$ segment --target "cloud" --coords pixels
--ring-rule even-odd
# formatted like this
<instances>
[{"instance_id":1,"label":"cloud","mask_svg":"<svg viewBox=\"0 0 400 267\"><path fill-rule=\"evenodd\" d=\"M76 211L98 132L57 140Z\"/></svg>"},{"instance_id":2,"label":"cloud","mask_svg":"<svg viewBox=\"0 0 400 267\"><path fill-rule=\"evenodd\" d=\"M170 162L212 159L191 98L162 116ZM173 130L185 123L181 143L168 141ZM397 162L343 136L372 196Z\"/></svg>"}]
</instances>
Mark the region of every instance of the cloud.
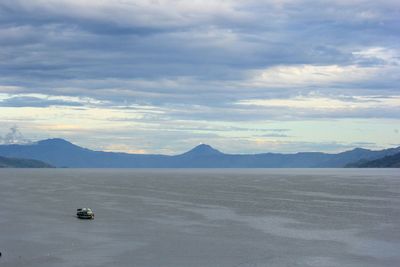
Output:
<instances>
[{"instance_id":1,"label":"cloud","mask_svg":"<svg viewBox=\"0 0 400 267\"><path fill-rule=\"evenodd\" d=\"M272 133L269 133L261 135L261 137L266 137L281 138L290 137L290 136L286 134Z\"/></svg>"},{"instance_id":2,"label":"cloud","mask_svg":"<svg viewBox=\"0 0 400 267\"><path fill-rule=\"evenodd\" d=\"M235 0L217 1L209 0L191 1L163 0L85 1L69 0L53 1L3 0L0 4L0 119L9 123L22 119L38 123L32 114L41 113L40 120L51 120L61 114L67 114L58 125L74 125L73 118L83 116L86 123L97 129L111 122L120 125L130 122L142 130L157 125L162 128L170 128L169 120L187 126L205 121L222 124L242 122L315 120L359 118L399 119L398 103L400 78L400 47L398 1L393 0L377 1L364 0L319 2L304 0ZM218 132L216 126L207 134ZM196 133L197 128L193 126L192 133Z\"/></svg>"},{"instance_id":3,"label":"cloud","mask_svg":"<svg viewBox=\"0 0 400 267\"><path fill-rule=\"evenodd\" d=\"M238 103L238 105L250 105L268 107L277 107L299 109L322 110L339 110L343 111L347 109L349 110L362 109L369 109L382 107L389 108L396 108L400 106L400 96L390 97L369 96L346 98L331 98L309 95L307 96L299 96L294 98L284 99L266 99L244 100Z\"/></svg>"},{"instance_id":4,"label":"cloud","mask_svg":"<svg viewBox=\"0 0 400 267\"><path fill-rule=\"evenodd\" d=\"M347 66L329 65L325 66L305 65L299 65L295 66L280 66L261 71L257 71L251 84L254 87L282 87L299 88L299 86L307 87L314 86L336 85L346 83L352 83L365 80L377 73L378 69L376 68L359 67L354 65Z\"/></svg>"},{"instance_id":5,"label":"cloud","mask_svg":"<svg viewBox=\"0 0 400 267\"><path fill-rule=\"evenodd\" d=\"M24 138L24 137L17 126L15 125L10 128L8 133L6 133L2 138L0 135L0 142L3 144L9 145L12 144L20 144L29 143L29 140Z\"/></svg>"},{"instance_id":6,"label":"cloud","mask_svg":"<svg viewBox=\"0 0 400 267\"><path fill-rule=\"evenodd\" d=\"M17 97L13 97L1 100L0 103L0 107L40 107L61 106L73 106L77 107L79 106L83 106L83 104L81 103L69 101L44 99L35 97L24 96L21 96Z\"/></svg>"}]
</instances>

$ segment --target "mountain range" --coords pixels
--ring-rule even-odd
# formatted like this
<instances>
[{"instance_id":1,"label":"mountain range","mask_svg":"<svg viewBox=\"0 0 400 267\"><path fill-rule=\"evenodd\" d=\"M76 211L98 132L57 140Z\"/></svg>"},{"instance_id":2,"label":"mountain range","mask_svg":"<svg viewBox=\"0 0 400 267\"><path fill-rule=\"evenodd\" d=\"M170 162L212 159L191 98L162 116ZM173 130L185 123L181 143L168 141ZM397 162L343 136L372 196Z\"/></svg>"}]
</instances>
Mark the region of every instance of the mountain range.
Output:
<instances>
[{"instance_id":1,"label":"mountain range","mask_svg":"<svg viewBox=\"0 0 400 267\"><path fill-rule=\"evenodd\" d=\"M385 156L385 157L373 160L366 160L364 159L359 161L355 163L351 163L345 167L368 168L400 168L400 153L397 153L397 154Z\"/></svg>"},{"instance_id":2,"label":"mountain range","mask_svg":"<svg viewBox=\"0 0 400 267\"><path fill-rule=\"evenodd\" d=\"M204 144L200 145L185 153L171 156L167 155L145 154L133 154L112 152L96 151L84 148L73 144L63 139L56 138L44 140L29 144L24 144L0 145L0 156L16 158L28 158L43 161L53 166L60 167L83 168L327 168L344 167L349 164L363 160L368 161L400 153L400 147L387 149L376 151L359 148L335 154L331 154L319 152L304 152L292 154L269 153L253 154L226 154L208 145Z\"/></svg>"},{"instance_id":3,"label":"mountain range","mask_svg":"<svg viewBox=\"0 0 400 267\"><path fill-rule=\"evenodd\" d=\"M41 161L29 159L11 158L1 157L0 155L0 168L51 168L52 166L48 164Z\"/></svg>"}]
</instances>

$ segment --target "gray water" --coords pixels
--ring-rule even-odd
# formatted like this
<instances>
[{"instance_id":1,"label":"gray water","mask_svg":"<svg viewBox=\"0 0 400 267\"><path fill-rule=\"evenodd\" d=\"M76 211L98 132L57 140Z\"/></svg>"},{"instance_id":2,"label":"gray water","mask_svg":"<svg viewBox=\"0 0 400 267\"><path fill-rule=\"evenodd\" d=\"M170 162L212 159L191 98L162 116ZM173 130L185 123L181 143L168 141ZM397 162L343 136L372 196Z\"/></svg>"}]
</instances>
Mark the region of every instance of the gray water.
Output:
<instances>
[{"instance_id":1,"label":"gray water","mask_svg":"<svg viewBox=\"0 0 400 267\"><path fill-rule=\"evenodd\" d=\"M325 169L251 170L183 170L69 169L1 169L0 177L0 267L32 266L106 266L177 267L312 266L361 266L400 266L400 170ZM92 207L96 216L94 221L79 220L74 216L78 207Z\"/></svg>"}]
</instances>

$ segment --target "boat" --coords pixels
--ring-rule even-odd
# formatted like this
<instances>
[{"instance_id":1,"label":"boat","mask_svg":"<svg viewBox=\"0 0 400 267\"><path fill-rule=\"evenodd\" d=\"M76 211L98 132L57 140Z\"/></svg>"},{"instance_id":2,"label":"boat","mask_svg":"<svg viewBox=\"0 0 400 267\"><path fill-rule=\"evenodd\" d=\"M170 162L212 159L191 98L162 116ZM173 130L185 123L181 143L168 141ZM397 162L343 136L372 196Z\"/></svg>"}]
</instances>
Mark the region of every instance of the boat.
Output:
<instances>
[{"instance_id":1,"label":"boat","mask_svg":"<svg viewBox=\"0 0 400 267\"><path fill-rule=\"evenodd\" d=\"M94 215L93 211L89 208L81 208L77 209L77 218L82 219L94 219Z\"/></svg>"}]
</instances>

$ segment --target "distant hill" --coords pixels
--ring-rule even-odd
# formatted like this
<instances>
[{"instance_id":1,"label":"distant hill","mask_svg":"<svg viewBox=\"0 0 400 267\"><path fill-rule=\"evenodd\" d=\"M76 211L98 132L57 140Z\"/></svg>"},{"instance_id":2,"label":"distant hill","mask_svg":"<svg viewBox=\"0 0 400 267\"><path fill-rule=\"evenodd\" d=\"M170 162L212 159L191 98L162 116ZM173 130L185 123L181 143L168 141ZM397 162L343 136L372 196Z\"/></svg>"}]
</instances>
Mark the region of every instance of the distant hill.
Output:
<instances>
[{"instance_id":1,"label":"distant hill","mask_svg":"<svg viewBox=\"0 0 400 267\"><path fill-rule=\"evenodd\" d=\"M396 154L373 160L362 160L355 163L348 164L347 167L366 168L400 168L400 153Z\"/></svg>"},{"instance_id":2,"label":"distant hill","mask_svg":"<svg viewBox=\"0 0 400 267\"><path fill-rule=\"evenodd\" d=\"M52 166L48 164L41 161L28 159L12 158L0 157L0 168L51 168Z\"/></svg>"},{"instance_id":3,"label":"distant hill","mask_svg":"<svg viewBox=\"0 0 400 267\"><path fill-rule=\"evenodd\" d=\"M0 145L0 156L19 158L29 158L43 161L57 167L90 168L314 168L343 167L352 162L356 162L362 160L372 160L395 154L400 152L400 147L376 151L358 148L348 151L336 154L330 154L318 152L306 152L291 154L268 153L256 154L226 154L206 144L202 144L183 154L171 156L165 155L135 154L95 151L80 147L62 139L47 139L30 144L22 145Z\"/></svg>"}]
</instances>

